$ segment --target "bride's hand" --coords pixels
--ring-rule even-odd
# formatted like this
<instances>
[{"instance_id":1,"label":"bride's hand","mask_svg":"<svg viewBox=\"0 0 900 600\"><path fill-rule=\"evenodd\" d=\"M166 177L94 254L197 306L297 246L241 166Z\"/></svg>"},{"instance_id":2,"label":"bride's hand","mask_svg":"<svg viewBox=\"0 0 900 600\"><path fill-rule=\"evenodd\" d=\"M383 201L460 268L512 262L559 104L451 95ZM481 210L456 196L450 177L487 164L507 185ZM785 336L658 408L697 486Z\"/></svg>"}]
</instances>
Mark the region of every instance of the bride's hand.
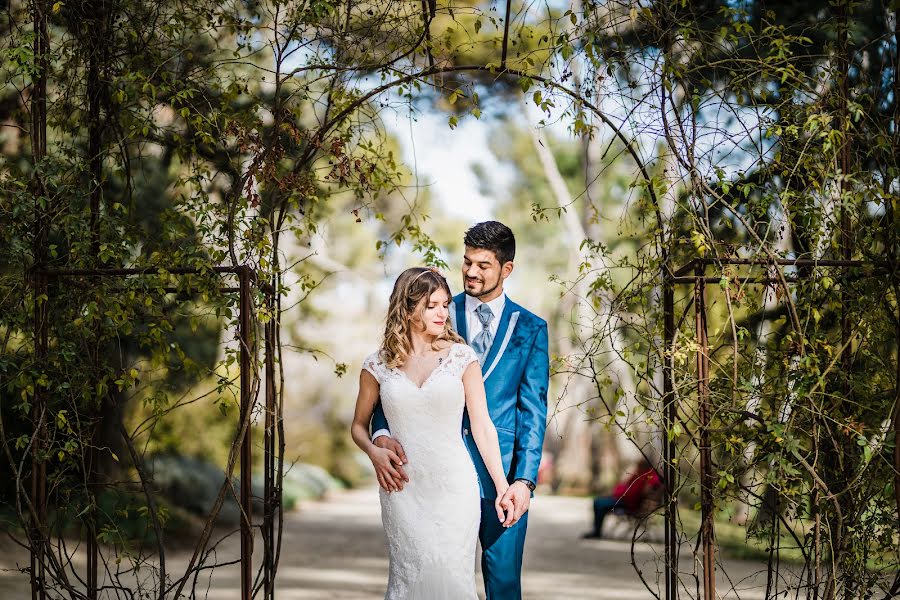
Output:
<instances>
[{"instance_id":1,"label":"bride's hand","mask_svg":"<svg viewBox=\"0 0 900 600\"><path fill-rule=\"evenodd\" d=\"M400 467L403 463L399 456L392 450L373 445L368 453L368 455L374 466L378 483L385 491L390 492L398 491L402 490L404 481L408 482L408 478L405 473L401 473L402 467Z\"/></svg>"},{"instance_id":2,"label":"bride's hand","mask_svg":"<svg viewBox=\"0 0 900 600\"><path fill-rule=\"evenodd\" d=\"M514 508L509 501L504 499L504 496L509 485L505 480L499 485L495 485L497 494L495 501L495 507L499 521L502 523L507 520L506 514Z\"/></svg>"}]
</instances>

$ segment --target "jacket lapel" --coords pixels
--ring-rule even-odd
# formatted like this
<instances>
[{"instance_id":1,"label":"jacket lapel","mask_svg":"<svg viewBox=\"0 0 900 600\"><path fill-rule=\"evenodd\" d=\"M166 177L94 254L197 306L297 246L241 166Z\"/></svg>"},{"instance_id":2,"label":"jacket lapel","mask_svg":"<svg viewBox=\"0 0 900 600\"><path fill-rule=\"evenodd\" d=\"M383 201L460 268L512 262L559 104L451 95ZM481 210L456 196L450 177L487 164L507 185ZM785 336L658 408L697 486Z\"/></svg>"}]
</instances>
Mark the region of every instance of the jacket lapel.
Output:
<instances>
[{"instance_id":1,"label":"jacket lapel","mask_svg":"<svg viewBox=\"0 0 900 600\"><path fill-rule=\"evenodd\" d=\"M454 325L457 333L468 343L467 321L465 311L466 296L463 292L455 297L453 303L455 310L455 320Z\"/></svg>"},{"instance_id":2,"label":"jacket lapel","mask_svg":"<svg viewBox=\"0 0 900 600\"><path fill-rule=\"evenodd\" d=\"M482 365L483 373L487 374L495 360L499 358L498 353L502 353L506 345L503 341L507 339L507 329L509 328L511 315L515 311L516 305L507 297L498 327L487 355Z\"/></svg>"},{"instance_id":3,"label":"jacket lapel","mask_svg":"<svg viewBox=\"0 0 900 600\"><path fill-rule=\"evenodd\" d=\"M483 371L484 379L487 380L502 358L507 347L508 346L513 334L520 315L519 310L511 313L507 330L502 340L495 340L495 343L500 345L499 351L496 354L487 371Z\"/></svg>"}]
</instances>

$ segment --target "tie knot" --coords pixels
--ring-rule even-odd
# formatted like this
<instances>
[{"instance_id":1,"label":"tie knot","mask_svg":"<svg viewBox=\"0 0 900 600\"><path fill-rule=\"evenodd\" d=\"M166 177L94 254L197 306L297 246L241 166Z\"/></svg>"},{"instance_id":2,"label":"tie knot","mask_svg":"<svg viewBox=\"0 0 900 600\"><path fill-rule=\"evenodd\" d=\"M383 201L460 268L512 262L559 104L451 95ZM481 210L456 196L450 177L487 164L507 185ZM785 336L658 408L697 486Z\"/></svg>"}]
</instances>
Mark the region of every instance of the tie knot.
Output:
<instances>
[{"instance_id":1,"label":"tie knot","mask_svg":"<svg viewBox=\"0 0 900 600\"><path fill-rule=\"evenodd\" d=\"M494 317L494 315L492 311L488 305L482 302L476 309L476 314L483 327L487 327Z\"/></svg>"}]
</instances>

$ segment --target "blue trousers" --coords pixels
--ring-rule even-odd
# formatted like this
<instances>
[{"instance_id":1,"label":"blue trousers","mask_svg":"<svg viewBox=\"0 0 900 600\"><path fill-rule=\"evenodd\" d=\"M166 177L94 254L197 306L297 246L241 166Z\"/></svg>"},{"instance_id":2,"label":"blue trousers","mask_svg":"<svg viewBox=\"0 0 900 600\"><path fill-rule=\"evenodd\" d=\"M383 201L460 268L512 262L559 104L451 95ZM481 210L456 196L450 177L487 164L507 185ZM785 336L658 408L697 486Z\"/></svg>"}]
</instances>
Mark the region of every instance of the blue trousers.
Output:
<instances>
[{"instance_id":1,"label":"blue trousers","mask_svg":"<svg viewBox=\"0 0 900 600\"><path fill-rule=\"evenodd\" d=\"M617 498L610 496L603 496L599 497L596 497L593 502L594 520L593 532L599 536L602 532L602 524L605 517L608 513L614 509L618 501Z\"/></svg>"},{"instance_id":2,"label":"blue trousers","mask_svg":"<svg viewBox=\"0 0 900 600\"><path fill-rule=\"evenodd\" d=\"M487 600L520 600L522 596L521 587L521 573L524 544L527 527L528 512L512 527L504 528L498 518L493 499L481 498L481 520L479 535L482 551L482 570Z\"/></svg>"}]
</instances>

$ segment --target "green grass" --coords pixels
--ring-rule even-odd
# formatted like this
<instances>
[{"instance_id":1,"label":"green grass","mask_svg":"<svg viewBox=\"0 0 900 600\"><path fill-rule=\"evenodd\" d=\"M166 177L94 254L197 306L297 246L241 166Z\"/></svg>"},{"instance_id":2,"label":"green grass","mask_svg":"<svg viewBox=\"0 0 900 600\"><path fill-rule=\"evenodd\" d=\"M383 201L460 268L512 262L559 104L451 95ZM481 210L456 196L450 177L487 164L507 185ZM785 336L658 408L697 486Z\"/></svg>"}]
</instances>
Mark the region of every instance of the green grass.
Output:
<instances>
[{"instance_id":1,"label":"green grass","mask_svg":"<svg viewBox=\"0 0 900 600\"><path fill-rule=\"evenodd\" d=\"M717 546L727 557L751 560L768 560L768 539L748 538L746 526L734 522L726 515L721 514L716 517L714 525ZM794 539L789 533L782 531L777 543L778 553L780 560L795 563L803 563L803 556ZM681 507L679 511L679 530L692 537L698 536L701 522L701 512ZM794 525L798 537L802 540L807 524L801 522Z\"/></svg>"}]
</instances>

